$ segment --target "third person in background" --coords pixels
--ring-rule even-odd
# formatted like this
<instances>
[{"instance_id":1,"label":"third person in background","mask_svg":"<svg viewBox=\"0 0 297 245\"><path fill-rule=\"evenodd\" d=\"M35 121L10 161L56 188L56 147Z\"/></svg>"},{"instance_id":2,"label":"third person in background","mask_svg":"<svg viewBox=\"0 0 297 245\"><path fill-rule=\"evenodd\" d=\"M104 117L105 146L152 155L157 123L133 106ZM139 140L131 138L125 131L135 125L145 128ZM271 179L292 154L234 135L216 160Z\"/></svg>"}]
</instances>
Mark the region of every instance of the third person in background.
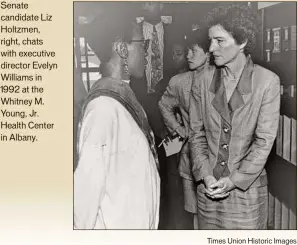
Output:
<instances>
[{"instance_id":1,"label":"third person in background","mask_svg":"<svg viewBox=\"0 0 297 245\"><path fill-rule=\"evenodd\" d=\"M176 229L197 229L197 208L196 187L191 169L192 169L189 159L188 137L189 119L189 100L192 83L195 79L199 82L200 78L200 74L206 66L208 62L208 57L207 53L208 45L207 34L202 29L191 33L187 38L189 47L187 57L188 64L191 71L179 74L171 78L168 86L159 103L159 107L163 116L166 127L172 136L178 135L185 140L181 153L176 155L177 160L175 165L171 166L171 168L175 167L175 175L172 174L168 176L168 189L173 191L177 200L173 200L167 205L174 207L173 215L177 216L172 228ZM178 109L180 113L182 123L180 122L178 113L176 115L176 109ZM182 198L180 202L177 201L181 198L176 193L178 192ZM180 203L181 205L180 206L176 205Z\"/></svg>"}]
</instances>

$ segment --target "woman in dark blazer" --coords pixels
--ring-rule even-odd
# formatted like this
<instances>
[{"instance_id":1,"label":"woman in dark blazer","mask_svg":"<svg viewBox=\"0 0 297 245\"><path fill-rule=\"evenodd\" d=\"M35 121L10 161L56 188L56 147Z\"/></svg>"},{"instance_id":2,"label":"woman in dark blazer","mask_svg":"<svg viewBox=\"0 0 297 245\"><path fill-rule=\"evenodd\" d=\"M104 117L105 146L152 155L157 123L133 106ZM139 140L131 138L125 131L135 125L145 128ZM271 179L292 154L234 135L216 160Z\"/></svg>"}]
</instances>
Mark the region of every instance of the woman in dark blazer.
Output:
<instances>
[{"instance_id":1,"label":"woman in dark blazer","mask_svg":"<svg viewBox=\"0 0 297 245\"><path fill-rule=\"evenodd\" d=\"M204 72L202 80L196 80L193 84L190 102L190 136L189 143L193 167L192 171L196 181L201 181L197 188L198 206L199 229L266 229L267 225L268 202L267 177L264 167L277 133L279 119L280 97L280 84L279 77L272 72L260 66L254 64L249 54L255 45L255 40L257 28L256 17L248 6L230 4L215 9L208 14L207 18L209 38L211 42L209 50L214 59L215 66L209 66Z\"/></svg>"}]
</instances>

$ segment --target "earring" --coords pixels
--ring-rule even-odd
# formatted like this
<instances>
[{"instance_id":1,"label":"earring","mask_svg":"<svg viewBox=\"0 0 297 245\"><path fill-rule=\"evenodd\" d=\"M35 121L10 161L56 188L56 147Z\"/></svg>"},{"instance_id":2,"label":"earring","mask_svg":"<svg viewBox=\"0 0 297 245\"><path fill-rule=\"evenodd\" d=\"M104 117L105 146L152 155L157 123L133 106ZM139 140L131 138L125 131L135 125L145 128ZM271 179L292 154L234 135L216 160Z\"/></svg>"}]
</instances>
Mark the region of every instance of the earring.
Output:
<instances>
[{"instance_id":1,"label":"earring","mask_svg":"<svg viewBox=\"0 0 297 245\"><path fill-rule=\"evenodd\" d=\"M128 62L127 58L124 58L123 61L124 62L123 67L125 76L128 78L130 77L129 69Z\"/></svg>"},{"instance_id":2,"label":"earring","mask_svg":"<svg viewBox=\"0 0 297 245\"><path fill-rule=\"evenodd\" d=\"M123 60L123 65L124 73L125 77L129 79L130 77L128 62L127 57L128 59L128 51L127 44L121 41L123 40L119 39L115 42L115 49L118 54Z\"/></svg>"}]
</instances>

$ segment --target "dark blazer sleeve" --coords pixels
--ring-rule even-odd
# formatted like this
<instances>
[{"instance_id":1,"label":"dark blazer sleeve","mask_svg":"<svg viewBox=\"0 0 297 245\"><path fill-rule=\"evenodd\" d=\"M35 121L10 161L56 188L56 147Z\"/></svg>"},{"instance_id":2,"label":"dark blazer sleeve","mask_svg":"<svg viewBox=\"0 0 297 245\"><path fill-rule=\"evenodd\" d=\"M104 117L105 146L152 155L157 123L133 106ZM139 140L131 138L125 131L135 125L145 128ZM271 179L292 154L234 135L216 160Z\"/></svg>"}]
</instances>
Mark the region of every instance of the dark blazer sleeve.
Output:
<instances>
[{"instance_id":1,"label":"dark blazer sleeve","mask_svg":"<svg viewBox=\"0 0 297 245\"><path fill-rule=\"evenodd\" d=\"M198 181L205 177L209 175L213 175L213 172L209 164L208 149L208 145L206 137L206 134L203 121L203 116L201 103L201 99L202 93L200 84L202 81L195 80L193 83L192 88L190 99L189 117L190 119L189 140L190 156L192 163L192 171L196 181Z\"/></svg>"},{"instance_id":2,"label":"dark blazer sleeve","mask_svg":"<svg viewBox=\"0 0 297 245\"><path fill-rule=\"evenodd\" d=\"M254 137L255 137L251 147L251 151L250 152L241 163L239 169L238 169L231 173L230 178L233 183L239 188L243 190L247 190L252 183L253 183L263 170L267 159L272 147L277 134L278 126L279 122L280 104L280 83L278 75L273 74L271 81L267 87L263 98L258 119Z\"/></svg>"},{"instance_id":3,"label":"dark blazer sleeve","mask_svg":"<svg viewBox=\"0 0 297 245\"><path fill-rule=\"evenodd\" d=\"M178 76L173 76L175 77L172 77L161 99L158 104L159 108L164 120L164 122L168 130L172 135L175 131L180 125L178 122L174 113L174 110L179 104L178 81Z\"/></svg>"}]
</instances>

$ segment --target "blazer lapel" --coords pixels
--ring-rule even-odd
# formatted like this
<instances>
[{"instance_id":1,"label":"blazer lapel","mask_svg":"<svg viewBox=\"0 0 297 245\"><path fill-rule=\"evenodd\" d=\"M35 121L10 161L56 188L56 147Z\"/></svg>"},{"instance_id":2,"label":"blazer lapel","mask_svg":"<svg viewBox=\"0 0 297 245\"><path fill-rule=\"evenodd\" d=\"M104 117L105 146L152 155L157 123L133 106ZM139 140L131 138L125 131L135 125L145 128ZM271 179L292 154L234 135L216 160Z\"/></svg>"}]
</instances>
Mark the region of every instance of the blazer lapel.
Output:
<instances>
[{"instance_id":1,"label":"blazer lapel","mask_svg":"<svg viewBox=\"0 0 297 245\"><path fill-rule=\"evenodd\" d=\"M229 110L226 95L225 88L223 83L221 80L221 69L216 69L214 73L214 74L211 85L210 86L209 91L216 95L215 96L211 102L214 107L216 110L226 122L230 125L231 123L230 111Z\"/></svg>"},{"instance_id":2,"label":"blazer lapel","mask_svg":"<svg viewBox=\"0 0 297 245\"><path fill-rule=\"evenodd\" d=\"M253 63L250 57L248 57L247 60L246 64L243 70L242 74L238 83L229 101L229 106L230 110L232 113L236 110L245 105L244 96L252 92L252 83Z\"/></svg>"}]
</instances>

